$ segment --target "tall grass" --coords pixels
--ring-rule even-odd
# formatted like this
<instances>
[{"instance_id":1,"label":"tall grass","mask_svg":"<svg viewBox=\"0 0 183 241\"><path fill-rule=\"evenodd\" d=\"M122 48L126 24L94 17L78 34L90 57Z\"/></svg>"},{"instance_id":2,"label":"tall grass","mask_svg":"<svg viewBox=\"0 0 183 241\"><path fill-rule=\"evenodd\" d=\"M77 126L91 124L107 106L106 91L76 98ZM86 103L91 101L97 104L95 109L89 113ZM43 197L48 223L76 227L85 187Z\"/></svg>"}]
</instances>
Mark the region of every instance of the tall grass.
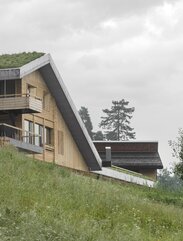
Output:
<instances>
[{"instance_id":1,"label":"tall grass","mask_svg":"<svg viewBox=\"0 0 183 241\"><path fill-rule=\"evenodd\" d=\"M89 177L77 175L69 171L55 165L32 160L23 154L19 153L13 148L4 148L0 150L0 240L4 241L7 240L15 241L24 240L29 241L40 240L38 241L47 240L52 241L56 240L71 241L79 240L86 241L106 241L110 240L117 241L123 240L134 241L183 240L183 212L180 203L171 204L167 204L163 197L159 200L152 195L158 191L147 188L140 187L115 183L108 181L97 180Z\"/></svg>"}]
</instances>

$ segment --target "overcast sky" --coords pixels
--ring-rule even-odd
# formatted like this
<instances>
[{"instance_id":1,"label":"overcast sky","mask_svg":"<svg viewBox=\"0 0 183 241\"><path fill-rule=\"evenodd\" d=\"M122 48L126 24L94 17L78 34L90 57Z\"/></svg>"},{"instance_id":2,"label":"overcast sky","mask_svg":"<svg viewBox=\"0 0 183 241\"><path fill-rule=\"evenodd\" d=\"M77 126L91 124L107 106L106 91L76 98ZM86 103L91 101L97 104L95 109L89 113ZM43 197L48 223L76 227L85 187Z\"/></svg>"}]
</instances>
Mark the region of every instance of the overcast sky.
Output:
<instances>
[{"instance_id":1,"label":"overcast sky","mask_svg":"<svg viewBox=\"0 0 183 241\"><path fill-rule=\"evenodd\" d=\"M40 51L51 54L78 110L82 105L88 108L96 131L102 115L102 109L111 107L111 100L119 100L123 98L130 102L129 107L136 107L131 126L135 128L137 140L158 140L160 155L165 166L172 164L171 150L168 144L168 139L176 139L178 128L183 127L183 49L183 1L177 0L71 0L0 0L0 54L27 51Z\"/></svg>"}]
</instances>

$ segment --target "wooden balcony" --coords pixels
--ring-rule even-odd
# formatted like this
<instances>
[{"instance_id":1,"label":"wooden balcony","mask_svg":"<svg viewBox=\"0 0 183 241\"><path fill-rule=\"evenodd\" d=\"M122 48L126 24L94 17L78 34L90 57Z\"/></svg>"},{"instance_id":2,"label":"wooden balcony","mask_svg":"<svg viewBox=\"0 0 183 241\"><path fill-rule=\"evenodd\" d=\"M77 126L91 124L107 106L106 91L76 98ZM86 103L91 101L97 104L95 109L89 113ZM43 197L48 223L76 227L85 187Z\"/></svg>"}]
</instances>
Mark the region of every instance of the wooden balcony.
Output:
<instances>
[{"instance_id":1,"label":"wooden balcony","mask_svg":"<svg viewBox=\"0 0 183 241\"><path fill-rule=\"evenodd\" d=\"M15 111L19 113L41 113L42 111L42 100L38 97L29 95L29 94L13 94L9 95L0 95L0 112L5 111Z\"/></svg>"},{"instance_id":2,"label":"wooden balcony","mask_svg":"<svg viewBox=\"0 0 183 241\"><path fill-rule=\"evenodd\" d=\"M23 131L22 129L3 123L0 123L0 145L5 145L10 144L26 152L31 153L39 154L43 153L43 147L41 146L35 145L35 139L37 138L41 138L41 136L40 135L36 135L33 133L27 131Z\"/></svg>"}]
</instances>

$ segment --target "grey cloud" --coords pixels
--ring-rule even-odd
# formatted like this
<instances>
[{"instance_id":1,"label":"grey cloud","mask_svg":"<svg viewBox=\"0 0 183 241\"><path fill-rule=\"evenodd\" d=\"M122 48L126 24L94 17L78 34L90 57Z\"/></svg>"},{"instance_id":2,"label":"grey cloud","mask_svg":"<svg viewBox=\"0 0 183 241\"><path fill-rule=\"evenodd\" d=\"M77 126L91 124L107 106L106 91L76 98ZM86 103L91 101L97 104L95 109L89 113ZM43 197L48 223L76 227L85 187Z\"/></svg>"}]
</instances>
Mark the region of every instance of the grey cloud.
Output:
<instances>
[{"instance_id":1,"label":"grey cloud","mask_svg":"<svg viewBox=\"0 0 183 241\"><path fill-rule=\"evenodd\" d=\"M166 2L172 3L173 5L178 0L127 0L129 1L123 0L99 0L101 1L95 0L80 0L76 1L78 4L79 16L77 16L77 19L75 18L74 26L72 27L78 28L76 27L83 28L90 28L95 26L99 23L106 20L116 18L128 17L133 15L137 15L147 13L147 11L153 7L156 7L161 5Z\"/></svg>"},{"instance_id":2,"label":"grey cloud","mask_svg":"<svg viewBox=\"0 0 183 241\"><path fill-rule=\"evenodd\" d=\"M79 60L78 58L78 63L82 64L86 69L91 69L89 70L93 69L97 70L100 67L101 63L101 62L98 56L94 54L90 55L87 54L83 55Z\"/></svg>"},{"instance_id":3,"label":"grey cloud","mask_svg":"<svg viewBox=\"0 0 183 241\"><path fill-rule=\"evenodd\" d=\"M106 16L107 15L111 17L116 16L126 15L133 14L137 14L147 10L152 7L158 6L163 4L165 2L175 3L175 0L129 0L128 1L124 0L99 0L101 1L95 0L84 0L78 2L83 3L86 5L84 6L89 6L90 11L95 11L104 12Z\"/></svg>"},{"instance_id":4,"label":"grey cloud","mask_svg":"<svg viewBox=\"0 0 183 241\"><path fill-rule=\"evenodd\" d=\"M119 18L131 15L137 15L143 13L147 11L151 8L163 4L164 0L128 0L130 1L122 0L99 0L101 1L93 0L82 0L55 1L57 0L28 1L22 0L12 1L2 1L3 5L0 7L2 11L7 7L14 6L14 8L10 8L10 15L13 20L12 25L16 24L16 23L30 27L39 30L44 34L50 33L46 37L52 38L62 36L73 31L78 31L84 29L91 30L91 28L95 28L102 22L107 20L111 18ZM166 0L174 4L175 0ZM24 3L24 9L22 9L22 3Z\"/></svg>"}]
</instances>

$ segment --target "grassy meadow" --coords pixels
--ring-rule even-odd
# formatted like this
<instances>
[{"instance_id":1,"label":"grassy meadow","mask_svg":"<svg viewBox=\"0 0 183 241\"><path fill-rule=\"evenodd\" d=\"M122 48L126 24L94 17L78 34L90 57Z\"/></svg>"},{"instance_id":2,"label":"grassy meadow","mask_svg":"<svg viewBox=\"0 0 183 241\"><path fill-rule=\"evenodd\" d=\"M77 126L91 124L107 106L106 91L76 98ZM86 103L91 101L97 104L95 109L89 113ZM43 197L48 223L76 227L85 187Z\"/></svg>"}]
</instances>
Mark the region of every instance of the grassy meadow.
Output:
<instances>
[{"instance_id":1,"label":"grassy meadow","mask_svg":"<svg viewBox=\"0 0 183 241\"><path fill-rule=\"evenodd\" d=\"M106 181L76 174L53 164L46 163L33 160L18 152L13 148L8 147L0 149L0 241L22 241L41 241L45 240L54 241L58 240L65 241L126 241L183 241L183 202L182 193L167 192L163 190L137 186L129 184L123 184Z\"/></svg>"}]
</instances>

